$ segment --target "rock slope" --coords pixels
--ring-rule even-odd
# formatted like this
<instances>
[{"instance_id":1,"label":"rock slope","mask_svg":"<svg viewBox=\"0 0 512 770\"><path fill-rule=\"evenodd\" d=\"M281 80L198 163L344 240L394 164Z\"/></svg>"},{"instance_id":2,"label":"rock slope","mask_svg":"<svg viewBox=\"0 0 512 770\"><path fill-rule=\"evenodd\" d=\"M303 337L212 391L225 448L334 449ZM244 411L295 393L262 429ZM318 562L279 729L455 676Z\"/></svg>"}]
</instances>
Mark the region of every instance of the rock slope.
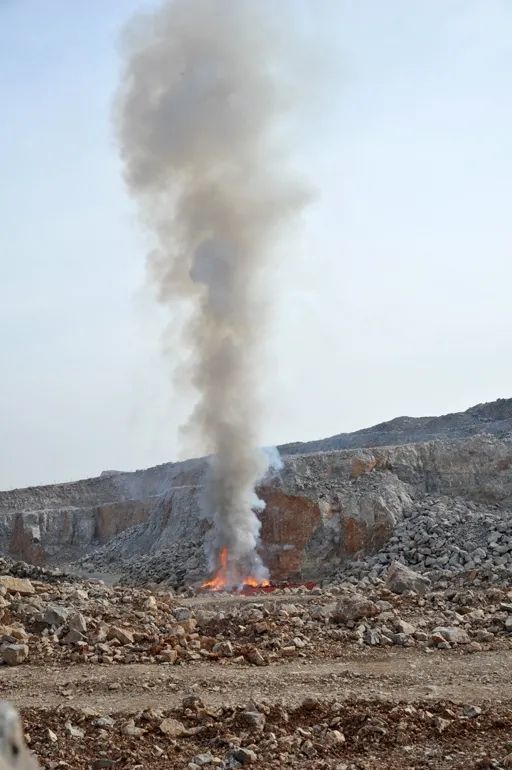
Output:
<instances>
[{"instance_id":1,"label":"rock slope","mask_svg":"<svg viewBox=\"0 0 512 770\"><path fill-rule=\"evenodd\" d=\"M462 569L472 567L471 551L486 545L489 532L507 529L512 505L512 440L478 436L465 440L437 441L423 444L285 457L283 470L265 481L259 492L267 504L262 515L262 555L274 579L307 579L327 576L340 567L374 554L378 564L379 553L406 531L403 548L384 557L382 564L388 564L396 556L402 556L406 547L412 552L406 561L437 569L449 563ZM196 484L177 485L160 498L146 522L123 533L82 562L92 570L122 572L135 581L168 581L172 586L204 579L206 568L203 546L209 523L198 515L198 498L205 469L197 466ZM501 564L508 559L508 545L499 538L491 555ZM423 533L424 541L416 543L412 536L417 529Z\"/></svg>"},{"instance_id":2,"label":"rock slope","mask_svg":"<svg viewBox=\"0 0 512 770\"><path fill-rule=\"evenodd\" d=\"M512 506L512 437L508 430L512 416L512 399L472 408L461 415L413 420L416 434L430 435L436 423L441 431L472 433L478 422L482 433L465 437L382 446L379 441L406 418L352 435L351 441L363 443L374 436L375 447L286 454L282 470L263 479L260 492L267 505L262 517L262 553L274 579L316 578L332 574L338 568L376 553L372 568L387 564L396 554L408 562L428 568L452 567L471 568L476 548L487 548L487 529L500 532L508 526L508 513ZM203 546L210 523L199 515L199 499L207 467L204 459L168 464L133 473L109 473L86 481L0 493L0 552L37 564L60 564L86 557L83 566L93 571L119 571L135 580L169 581L170 586L203 579L207 570ZM502 565L508 562L508 543L501 536L495 540L491 558ZM424 526L423 515L431 509L445 511L433 525ZM433 538L429 529L445 521L452 534ZM426 532L423 541L417 544L410 531L416 528L416 518ZM473 521L472 548L468 551L466 519ZM402 550L393 539L405 532ZM407 441L412 431L400 430L400 439ZM410 558L403 556L406 546L411 551Z\"/></svg>"},{"instance_id":3,"label":"rock slope","mask_svg":"<svg viewBox=\"0 0 512 770\"><path fill-rule=\"evenodd\" d=\"M338 434L331 437L315 441L289 443L281 446L280 451L285 454L307 453L343 449L417 443L439 439L465 438L482 433L503 437L512 433L512 397L474 406L463 412L449 414L438 417L424 417L416 418L404 416L355 432Z\"/></svg>"}]
</instances>

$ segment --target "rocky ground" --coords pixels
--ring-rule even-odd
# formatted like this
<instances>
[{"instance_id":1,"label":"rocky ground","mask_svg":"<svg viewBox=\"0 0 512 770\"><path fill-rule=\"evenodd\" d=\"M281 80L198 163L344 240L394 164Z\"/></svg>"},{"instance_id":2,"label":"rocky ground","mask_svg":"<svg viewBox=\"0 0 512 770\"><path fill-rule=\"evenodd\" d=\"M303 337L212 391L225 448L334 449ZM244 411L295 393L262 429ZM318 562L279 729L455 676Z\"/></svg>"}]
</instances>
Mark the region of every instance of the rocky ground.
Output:
<instances>
[{"instance_id":1,"label":"rocky ground","mask_svg":"<svg viewBox=\"0 0 512 770\"><path fill-rule=\"evenodd\" d=\"M274 581L267 591L236 594L203 592L200 585L206 571L205 544L209 526L198 507L208 465L203 459L171 464L129 474L110 474L70 484L0 492L0 552L10 555L0 559L0 699L12 702L21 712L24 734L0 703L0 770L33 770L24 740L46 770L157 769L309 768L322 770L512 769L512 398L440 418L401 418L364 431L311 444L286 446L281 469L264 480L259 491L267 505L262 515L261 551ZM61 565L61 572L40 565L51 563Z\"/></svg>"},{"instance_id":2,"label":"rocky ground","mask_svg":"<svg viewBox=\"0 0 512 770\"><path fill-rule=\"evenodd\" d=\"M497 582L476 565L449 584L441 574L428 577L395 562L377 577L371 564L366 575L308 587L285 587L255 595L209 594L189 588L178 594L166 588L110 586L100 581L56 574L48 570L0 558L0 697L15 703L21 710L29 743L44 768L235 768L244 766L368 770L388 768L512 768L512 671L509 664L512 647L512 588L506 574Z\"/></svg>"}]
</instances>

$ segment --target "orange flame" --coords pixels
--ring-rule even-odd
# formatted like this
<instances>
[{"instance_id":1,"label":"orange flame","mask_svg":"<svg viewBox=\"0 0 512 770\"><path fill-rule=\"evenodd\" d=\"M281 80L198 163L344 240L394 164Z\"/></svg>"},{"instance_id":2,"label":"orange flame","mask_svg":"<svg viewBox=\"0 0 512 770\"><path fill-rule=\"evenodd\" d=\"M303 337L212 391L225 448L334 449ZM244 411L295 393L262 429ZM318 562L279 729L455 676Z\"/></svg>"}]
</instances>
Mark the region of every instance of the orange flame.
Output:
<instances>
[{"instance_id":1,"label":"orange flame","mask_svg":"<svg viewBox=\"0 0 512 770\"><path fill-rule=\"evenodd\" d=\"M219 566L213 577L202 584L202 587L214 591L233 588L233 576L229 574L229 553L226 546L220 551L219 558ZM248 575L236 580L239 588L243 588L245 586L252 587L269 586L269 580L260 580L251 575Z\"/></svg>"},{"instance_id":2,"label":"orange flame","mask_svg":"<svg viewBox=\"0 0 512 770\"><path fill-rule=\"evenodd\" d=\"M207 588L211 590L220 590L228 585L227 575L229 555L226 546L221 551L219 555L220 566L215 574L210 580L206 581L202 584L202 588Z\"/></svg>"}]
</instances>

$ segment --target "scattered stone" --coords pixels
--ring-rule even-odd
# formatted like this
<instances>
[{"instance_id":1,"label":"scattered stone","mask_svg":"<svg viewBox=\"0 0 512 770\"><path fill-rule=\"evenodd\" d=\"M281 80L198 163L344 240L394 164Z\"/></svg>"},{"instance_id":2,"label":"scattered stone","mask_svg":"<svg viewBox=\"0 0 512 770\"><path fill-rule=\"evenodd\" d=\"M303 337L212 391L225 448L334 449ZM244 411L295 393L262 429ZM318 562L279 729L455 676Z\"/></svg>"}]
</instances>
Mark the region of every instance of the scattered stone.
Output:
<instances>
[{"instance_id":1,"label":"scattered stone","mask_svg":"<svg viewBox=\"0 0 512 770\"><path fill-rule=\"evenodd\" d=\"M468 644L472 640L464 629L456 627L439 626L433 629L433 636L440 636L444 640L452 644Z\"/></svg>"},{"instance_id":2,"label":"scattered stone","mask_svg":"<svg viewBox=\"0 0 512 770\"><path fill-rule=\"evenodd\" d=\"M252 647L246 654L247 661L257 666L262 666L266 665L265 659L258 649Z\"/></svg>"},{"instance_id":3,"label":"scattered stone","mask_svg":"<svg viewBox=\"0 0 512 770\"><path fill-rule=\"evenodd\" d=\"M463 712L464 716L471 719L479 716L482 714L482 710L480 707L473 705L469 705L464 707Z\"/></svg>"},{"instance_id":4,"label":"scattered stone","mask_svg":"<svg viewBox=\"0 0 512 770\"><path fill-rule=\"evenodd\" d=\"M412 635L416 633L416 629L412 624L405 621L399 618L396 622L395 626L398 633L408 635Z\"/></svg>"},{"instance_id":5,"label":"scattered stone","mask_svg":"<svg viewBox=\"0 0 512 770\"><path fill-rule=\"evenodd\" d=\"M121 730L122 734L130 737L134 737L138 738L143 736L146 732L146 730L136 725L135 724L134 720L128 720L123 726Z\"/></svg>"},{"instance_id":6,"label":"scattered stone","mask_svg":"<svg viewBox=\"0 0 512 770\"><path fill-rule=\"evenodd\" d=\"M176 738L180 737L185 734L186 734L187 730L183 724L183 723L173 718L169 717L161 721L159 727L160 732L167 736L171 738Z\"/></svg>"},{"instance_id":7,"label":"scattered stone","mask_svg":"<svg viewBox=\"0 0 512 770\"><path fill-rule=\"evenodd\" d=\"M214 758L211 753L202 753L195 756L192 761L197 767L203 767L212 764Z\"/></svg>"},{"instance_id":8,"label":"scattered stone","mask_svg":"<svg viewBox=\"0 0 512 770\"><path fill-rule=\"evenodd\" d=\"M42 620L43 623L48 626L53 626L58 628L66 623L70 613L70 609L68 608L56 605L49 605L46 609L43 615Z\"/></svg>"},{"instance_id":9,"label":"scattered stone","mask_svg":"<svg viewBox=\"0 0 512 770\"><path fill-rule=\"evenodd\" d=\"M262 730L265 726L266 720L265 715L259 712L255 711L245 711L241 713L241 719L243 723L250 727L255 729Z\"/></svg>"},{"instance_id":10,"label":"scattered stone","mask_svg":"<svg viewBox=\"0 0 512 770\"><path fill-rule=\"evenodd\" d=\"M110 639L114 639L120 642L122 645L133 644L134 641L133 632L128 629L115 626L111 626L107 638Z\"/></svg>"},{"instance_id":11,"label":"scattered stone","mask_svg":"<svg viewBox=\"0 0 512 770\"><path fill-rule=\"evenodd\" d=\"M94 720L92 724L96 727L104 729L109 729L115 726L115 720L108 715L106 715L101 717Z\"/></svg>"},{"instance_id":12,"label":"scattered stone","mask_svg":"<svg viewBox=\"0 0 512 770\"><path fill-rule=\"evenodd\" d=\"M81 728L72 724L69 720L65 724L66 731L73 739L83 739L85 736L85 731Z\"/></svg>"},{"instance_id":13,"label":"scattered stone","mask_svg":"<svg viewBox=\"0 0 512 770\"><path fill-rule=\"evenodd\" d=\"M218 655L222 657L232 657L234 653L232 643L229 641L222 641L214 644L212 651L213 653Z\"/></svg>"},{"instance_id":14,"label":"scattered stone","mask_svg":"<svg viewBox=\"0 0 512 770\"><path fill-rule=\"evenodd\" d=\"M84 635L77 630L72 629L66 634L62 637L61 642L64 644L76 644L79 642L84 641Z\"/></svg>"},{"instance_id":15,"label":"scattered stone","mask_svg":"<svg viewBox=\"0 0 512 770\"><path fill-rule=\"evenodd\" d=\"M256 752L248 748L240 747L232 751L230 755L236 762L243 766L255 763L258 758Z\"/></svg>"},{"instance_id":16,"label":"scattered stone","mask_svg":"<svg viewBox=\"0 0 512 770\"><path fill-rule=\"evenodd\" d=\"M84 635L87 631L87 625L86 621L84 617L81 613L77 612L69 616L68 624L70 631L74 631Z\"/></svg>"}]
</instances>

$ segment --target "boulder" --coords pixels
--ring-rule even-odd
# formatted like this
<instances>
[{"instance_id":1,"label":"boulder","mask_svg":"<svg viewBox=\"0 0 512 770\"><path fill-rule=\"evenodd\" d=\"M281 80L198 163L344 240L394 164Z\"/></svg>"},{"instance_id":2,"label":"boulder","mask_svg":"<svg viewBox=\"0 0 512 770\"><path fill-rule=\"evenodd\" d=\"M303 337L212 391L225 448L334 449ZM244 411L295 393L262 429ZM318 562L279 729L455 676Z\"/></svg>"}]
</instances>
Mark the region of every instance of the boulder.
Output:
<instances>
[{"instance_id":1,"label":"boulder","mask_svg":"<svg viewBox=\"0 0 512 770\"><path fill-rule=\"evenodd\" d=\"M251 728L259 730L263 730L265 726L266 720L265 715L257 711L245 711L240 714L241 721L247 726Z\"/></svg>"},{"instance_id":2,"label":"boulder","mask_svg":"<svg viewBox=\"0 0 512 770\"><path fill-rule=\"evenodd\" d=\"M375 603L363 595L358 593L349 594L341 598L337 603L331 615L332 620L337 623L346 623L358 620L362 618L366 618L373 617L379 614L379 609Z\"/></svg>"},{"instance_id":3,"label":"boulder","mask_svg":"<svg viewBox=\"0 0 512 770\"><path fill-rule=\"evenodd\" d=\"M134 632L129 629L115 626L111 626L108 635L109 640L115 639L122 644L133 644L134 640L133 633Z\"/></svg>"},{"instance_id":4,"label":"boulder","mask_svg":"<svg viewBox=\"0 0 512 770\"><path fill-rule=\"evenodd\" d=\"M0 649L0 657L8 666L15 666L21 664L28 658L29 652L28 646L24 644L4 644Z\"/></svg>"},{"instance_id":5,"label":"boulder","mask_svg":"<svg viewBox=\"0 0 512 770\"><path fill-rule=\"evenodd\" d=\"M42 623L50 627L54 626L58 628L66 623L71 611L67 607L51 604L53 605L48 605L42 617Z\"/></svg>"},{"instance_id":6,"label":"boulder","mask_svg":"<svg viewBox=\"0 0 512 770\"><path fill-rule=\"evenodd\" d=\"M434 628L432 632L433 636L441 636L446 641L450 643L463 644L467 644L471 641L467 632L463 629L456 626L439 626Z\"/></svg>"},{"instance_id":7,"label":"boulder","mask_svg":"<svg viewBox=\"0 0 512 770\"><path fill-rule=\"evenodd\" d=\"M396 594L402 594L411 591L420 595L424 595L430 587L430 583L429 579L409 568L397 561L393 561L388 570L386 577L386 583L388 588Z\"/></svg>"},{"instance_id":8,"label":"boulder","mask_svg":"<svg viewBox=\"0 0 512 770\"><path fill-rule=\"evenodd\" d=\"M34 594L35 590L32 584L28 579L24 579L7 575L8 576L0 576L0 586L4 587L8 593L16 594L17 593L23 596L29 596Z\"/></svg>"},{"instance_id":9,"label":"boulder","mask_svg":"<svg viewBox=\"0 0 512 770\"><path fill-rule=\"evenodd\" d=\"M84 634L87 632L87 623L84 617L81 613L77 612L69 617L68 623L70 631L75 631Z\"/></svg>"}]
</instances>

